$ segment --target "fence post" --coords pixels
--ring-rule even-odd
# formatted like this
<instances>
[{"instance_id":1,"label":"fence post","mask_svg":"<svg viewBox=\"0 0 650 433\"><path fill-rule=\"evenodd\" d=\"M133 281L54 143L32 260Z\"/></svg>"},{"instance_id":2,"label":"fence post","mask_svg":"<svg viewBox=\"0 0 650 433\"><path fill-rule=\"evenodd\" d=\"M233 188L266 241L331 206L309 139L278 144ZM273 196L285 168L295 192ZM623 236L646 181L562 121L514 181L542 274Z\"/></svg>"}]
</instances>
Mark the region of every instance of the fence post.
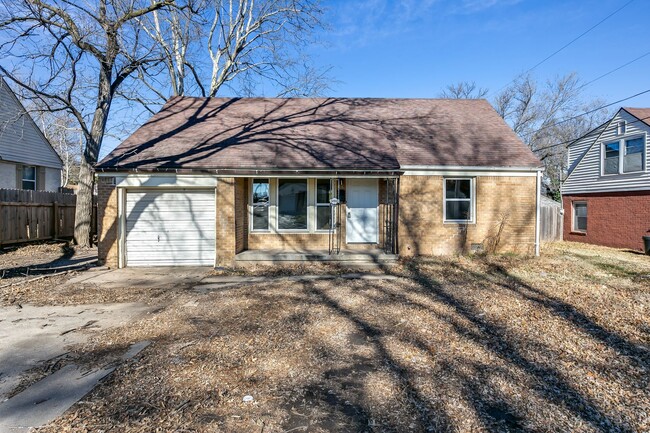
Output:
<instances>
[{"instance_id":1,"label":"fence post","mask_svg":"<svg viewBox=\"0 0 650 433\"><path fill-rule=\"evenodd\" d=\"M53 230L53 238L54 240L58 239L59 231L59 220L58 216L59 216L58 202L54 200L53 205L53 221L54 225Z\"/></svg>"}]
</instances>

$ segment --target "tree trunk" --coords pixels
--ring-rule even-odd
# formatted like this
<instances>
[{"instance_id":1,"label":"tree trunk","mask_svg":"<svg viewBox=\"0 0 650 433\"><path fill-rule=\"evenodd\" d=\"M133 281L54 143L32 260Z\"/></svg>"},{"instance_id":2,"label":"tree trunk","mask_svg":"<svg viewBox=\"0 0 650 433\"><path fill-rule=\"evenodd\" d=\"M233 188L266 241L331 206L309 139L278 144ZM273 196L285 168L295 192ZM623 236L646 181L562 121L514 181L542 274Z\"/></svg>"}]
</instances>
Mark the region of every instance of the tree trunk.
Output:
<instances>
[{"instance_id":1,"label":"tree trunk","mask_svg":"<svg viewBox=\"0 0 650 433\"><path fill-rule=\"evenodd\" d=\"M92 226L93 204L94 175L92 167L86 160L86 158L82 157L80 166L76 208L75 215L75 222L74 237L76 244L85 247L91 246L92 242L92 235L91 230Z\"/></svg>"}]
</instances>

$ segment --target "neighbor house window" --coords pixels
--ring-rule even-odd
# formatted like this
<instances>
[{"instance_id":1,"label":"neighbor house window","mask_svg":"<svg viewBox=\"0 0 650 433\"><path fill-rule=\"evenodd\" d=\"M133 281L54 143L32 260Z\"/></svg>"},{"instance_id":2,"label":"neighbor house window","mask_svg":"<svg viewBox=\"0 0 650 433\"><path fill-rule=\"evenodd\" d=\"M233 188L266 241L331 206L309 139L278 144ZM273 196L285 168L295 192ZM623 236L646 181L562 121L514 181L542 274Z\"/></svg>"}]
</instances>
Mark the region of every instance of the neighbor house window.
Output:
<instances>
[{"instance_id":1,"label":"neighbor house window","mask_svg":"<svg viewBox=\"0 0 650 433\"><path fill-rule=\"evenodd\" d=\"M307 196L308 186L307 179L278 179L278 229L283 230L305 230L308 228L307 223Z\"/></svg>"},{"instance_id":2,"label":"neighbor house window","mask_svg":"<svg viewBox=\"0 0 650 433\"><path fill-rule=\"evenodd\" d=\"M645 170L645 137L637 137L604 144L603 173L605 175L637 172Z\"/></svg>"},{"instance_id":3,"label":"neighbor house window","mask_svg":"<svg viewBox=\"0 0 650 433\"><path fill-rule=\"evenodd\" d=\"M473 219L473 194L472 179L445 179L444 184L444 220L448 222L471 222Z\"/></svg>"},{"instance_id":4,"label":"neighbor house window","mask_svg":"<svg viewBox=\"0 0 650 433\"><path fill-rule=\"evenodd\" d=\"M330 204L330 200L332 197L332 183L330 179L316 179L316 230L330 230L332 227L332 208Z\"/></svg>"},{"instance_id":5,"label":"neighbor house window","mask_svg":"<svg viewBox=\"0 0 650 433\"><path fill-rule=\"evenodd\" d=\"M625 153L623 163L623 173L642 171L643 169L643 162L645 142L644 138L625 139Z\"/></svg>"},{"instance_id":6,"label":"neighbor house window","mask_svg":"<svg viewBox=\"0 0 650 433\"><path fill-rule=\"evenodd\" d=\"M269 230L269 204L270 200L269 179L254 179L252 185L252 230Z\"/></svg>"},{"instance_id":7,"label":"neighbor house window","mask_svg":"<svg viewBox=\"0 0 650 433\"><path fill-rule=\"evenodd\" d=\"M612 143L608 143L604 145L605 156L604 157L604 174L618 174L619 172L620 142L614 142Z\"/></svg>"},{"instance_id":8,"label":"neighbor house window","mask_svg":"<svg viewBox=\"0 0 650 433\"><path fill-rule=\"evenodd\" d=\"M36 167L32 166L23 166L22 171L22 189L29 190L36 190Z\"/></svg>"},{"instance_id":9,"label":"neighbor house window","mask_svg":"<svg viewBox=\"0 0 650 433\"><path fill-rule=\"evenodd\" d=\"M581 202L573 202L573 231L580 232L587 232L587 203Z\"/></svg>"}]
</instances>

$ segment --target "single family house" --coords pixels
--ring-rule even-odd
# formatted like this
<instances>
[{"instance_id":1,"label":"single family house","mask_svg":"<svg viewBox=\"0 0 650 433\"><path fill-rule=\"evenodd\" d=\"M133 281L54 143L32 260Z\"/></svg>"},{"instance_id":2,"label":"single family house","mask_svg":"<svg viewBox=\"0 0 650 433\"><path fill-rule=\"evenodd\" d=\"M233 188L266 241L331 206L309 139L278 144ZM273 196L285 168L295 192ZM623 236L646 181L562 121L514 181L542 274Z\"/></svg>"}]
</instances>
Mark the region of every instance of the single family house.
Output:
<instances>
[{"instance_id":1,"label":"single family house","mask_svg":"<svg viewBox=\"0 0 650 433\"><path fill-rule=\"evenodd\" d=\"M34 190L57 191L61 185L61 173L63 166L62 160L4 80L0 76L0 188Z\"/></svg>"},{"instance_id":2,"label":"single family house","mask_svg":"<svg viewBox=\"0 0 650 433\"><path fill-rule=\"evenodd\" d=\"M534 254L539 251L539 217L541 164L485 100L288 98L209 98L175 97L97 165L99 214L99 259L111 266L194 265L228 265L257 260L327 259L333 257L387 257L462 253L488 249Z\"/></svg>"},{"instance_id":3,"label":"single family house","mask_svg":"<svg viewBox=\"0 0 650 433\"><path fill-rule=\"evenodd\" d=\"M564 239L621 248L643 249L642 237L650 234L650 174L647 168L648 143L647 136L650 131L650 108L621 108L611 119L568 145L568 174L562 186L563 206L565 210L564 225Z\"/></svg>"}]
</instances>

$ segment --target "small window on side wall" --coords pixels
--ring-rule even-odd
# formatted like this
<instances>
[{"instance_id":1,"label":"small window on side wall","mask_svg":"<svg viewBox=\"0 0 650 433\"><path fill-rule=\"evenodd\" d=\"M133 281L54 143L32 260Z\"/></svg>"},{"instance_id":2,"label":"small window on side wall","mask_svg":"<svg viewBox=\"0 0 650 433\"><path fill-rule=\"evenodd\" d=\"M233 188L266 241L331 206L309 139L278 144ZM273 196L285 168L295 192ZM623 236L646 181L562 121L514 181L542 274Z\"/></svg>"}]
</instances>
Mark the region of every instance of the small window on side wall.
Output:
<instances>
[{"instance_id":1,"label":"small window on side wall","mask_svg":"<svg viewBox=\"0 0 650 433\"><path fill-rule=\"evenodd\" d=\"M459 222L464 223L473 221L473 196L472 179L468 178L464 179L445 179L444 184L444 222Z\"/></svg>"},{"instance_id":2,"label":"small window on side wall","mask_svg":"<svg viewBox=\"0 0 650 433\"><path fill-rule=\"evenodd\" d=\"M36 166L23 166L22 171L22 189L29 190L36 190Z\"/></svg>"},{"instance_id":3,"label":"small window on side wall","mask_svg":"<svg viewBox=\"0 0 650 433\"><path fill-rule=\"evenodd\" d=\"M269 229L269 204L270 200L269 179L254 179L252 185L252 230L257 231L255 230L265 231Z\"/></svg>"},{"instance_id":4,"label":"small window on side wall","mask_svg":"<svg viewBox=\"0 0 650 433\"><path fill-rule=\"evenodd\" d=\"M578 232L586 233L587 229L587 203L583 202L573 202L573 231Z\"/></svg>"}]
</instances>

